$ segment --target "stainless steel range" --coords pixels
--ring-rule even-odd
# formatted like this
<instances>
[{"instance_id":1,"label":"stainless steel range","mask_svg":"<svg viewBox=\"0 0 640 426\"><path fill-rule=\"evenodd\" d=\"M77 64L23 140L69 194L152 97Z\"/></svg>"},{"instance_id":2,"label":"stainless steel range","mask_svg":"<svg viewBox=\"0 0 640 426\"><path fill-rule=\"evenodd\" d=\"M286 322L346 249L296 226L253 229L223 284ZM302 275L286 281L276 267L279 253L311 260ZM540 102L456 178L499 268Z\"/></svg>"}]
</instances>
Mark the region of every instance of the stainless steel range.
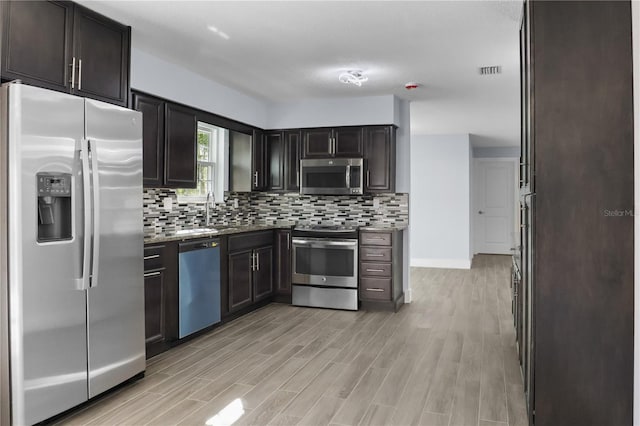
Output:
<instances>
[{"instance_id":1,"label":"stainless steel range","mask_svg":"<svg viewBox=\"0 0 640 426\"><path fill-rule=\"evenodd\" d=\"M293 249L292 278L292 301L293 305L352 310L358 310L358 237L357 228L348 226L326 225L304 225L296 227L293 231L292 243Z\"/></svg>"}]
</instances>

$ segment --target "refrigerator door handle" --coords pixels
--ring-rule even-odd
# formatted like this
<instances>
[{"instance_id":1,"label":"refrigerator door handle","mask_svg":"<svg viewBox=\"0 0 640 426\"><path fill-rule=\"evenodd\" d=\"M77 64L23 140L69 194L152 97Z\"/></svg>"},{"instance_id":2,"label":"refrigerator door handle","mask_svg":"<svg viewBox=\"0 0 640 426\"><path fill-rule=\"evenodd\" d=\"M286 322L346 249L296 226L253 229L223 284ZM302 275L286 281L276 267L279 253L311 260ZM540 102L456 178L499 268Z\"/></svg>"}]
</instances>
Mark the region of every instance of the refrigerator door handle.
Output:
<instances>
[{"instance_id":1,"label":"refrigerator door handle","mask_svg":"<svg viewBox=\"0 0 640 426\"><path fill-rule=\"evenodd\" d=\"M78 290L84 291L89 288L90 275L91 239L92 216L91 215L91 180L89 162L89 155L88 140L83 138L81 142L80 152L82 168L83 188L83 208L84 216L83 220L84 226L82 273L77 286Z\"/></svg>"},{"instance_id":2,"label":"refrigerator door handle","mask_svg":"<svg viewBox=\"0 0 640 426\"><path fill-rule=\"evenodd\" d=\"M89 152L90 150L92 180L93 204L93 239L91 276L90 285L92 288L97 286L98 282L99 264L100 232L100 197L99 192L100 186L99 181L98 156L96 146L91 140L88 140Z\"/></svg>"}]
</instances>

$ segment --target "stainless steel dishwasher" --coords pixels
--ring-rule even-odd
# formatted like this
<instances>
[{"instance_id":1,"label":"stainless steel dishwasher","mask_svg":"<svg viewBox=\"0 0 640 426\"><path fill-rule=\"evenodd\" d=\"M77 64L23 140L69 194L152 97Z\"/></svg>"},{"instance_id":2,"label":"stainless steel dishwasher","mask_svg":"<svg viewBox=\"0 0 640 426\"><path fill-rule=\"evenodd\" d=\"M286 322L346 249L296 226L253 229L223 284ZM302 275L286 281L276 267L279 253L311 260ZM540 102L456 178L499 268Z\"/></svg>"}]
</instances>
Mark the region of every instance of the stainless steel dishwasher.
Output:
<instances>
[{"instance_id":1,"label":"stainless steel dishwasher","mask_svg":"<svg viewBox=\"0 0 640 426\"><path fill-rule=\"evenodd\" d=\"M179 244L179 338L185 337L193 333L220 322L221 318L220 269L220 248L218 239L208 239L195 242L187 242Z\"/></svg>"}]
</instances>

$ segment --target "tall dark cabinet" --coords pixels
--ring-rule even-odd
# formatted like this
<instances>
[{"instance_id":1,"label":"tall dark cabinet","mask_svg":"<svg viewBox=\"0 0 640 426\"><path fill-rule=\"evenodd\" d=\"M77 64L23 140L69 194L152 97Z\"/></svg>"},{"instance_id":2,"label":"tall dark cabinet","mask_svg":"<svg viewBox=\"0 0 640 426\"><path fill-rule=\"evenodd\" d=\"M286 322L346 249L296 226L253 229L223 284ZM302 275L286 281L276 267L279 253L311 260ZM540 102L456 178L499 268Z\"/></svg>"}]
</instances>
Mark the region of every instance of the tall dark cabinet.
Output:
<instances>
[{"instance_id":1,"label":"tall dark cabinet","mask_svg":"<svg viewBox=\"0 0 640 426\"><path fill-rule=\"evenodd\" d=\"M530 1L525 4L525 16L521 33L523 116L521 191L522 250L521 255L522 288L519 296L522 328L517 334L531 424L543 426L560 425L628 425L633 423L634 224L633 220L634 196L631 2L627 1L607 2L574 1L560 2Z\"/></svg>"}]
</instances>

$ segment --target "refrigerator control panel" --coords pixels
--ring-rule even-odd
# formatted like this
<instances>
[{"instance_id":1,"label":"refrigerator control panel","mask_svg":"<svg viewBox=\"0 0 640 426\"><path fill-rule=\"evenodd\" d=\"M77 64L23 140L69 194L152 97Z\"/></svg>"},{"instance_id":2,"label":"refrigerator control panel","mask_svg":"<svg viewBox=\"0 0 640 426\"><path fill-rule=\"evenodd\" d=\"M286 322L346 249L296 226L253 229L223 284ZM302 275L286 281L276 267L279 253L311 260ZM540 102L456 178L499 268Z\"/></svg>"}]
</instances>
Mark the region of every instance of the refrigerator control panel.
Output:
<instances>
[{"instance_id":1,"label":"refrigerator control panel","mask_svg":"<svg viewBox=\"0 0 640 426\"><path fill-rule=\"evenodd\" d=\"M51 242L68 240L72 240L72 207L71 174L63 173L42 172L36 175L37 183L38 231L37 242Z\"/></svg>"},{"instance_id":2,"label":"refrigerator control panel","mask_svg":"<svg viewBox=\"0 0 640 426\"><path fill-rule=\"evenodd\" d=\"M58 197L71 196L71 174L38 174L38 196L54 196Z\"/></svg>"}]
</instances>

